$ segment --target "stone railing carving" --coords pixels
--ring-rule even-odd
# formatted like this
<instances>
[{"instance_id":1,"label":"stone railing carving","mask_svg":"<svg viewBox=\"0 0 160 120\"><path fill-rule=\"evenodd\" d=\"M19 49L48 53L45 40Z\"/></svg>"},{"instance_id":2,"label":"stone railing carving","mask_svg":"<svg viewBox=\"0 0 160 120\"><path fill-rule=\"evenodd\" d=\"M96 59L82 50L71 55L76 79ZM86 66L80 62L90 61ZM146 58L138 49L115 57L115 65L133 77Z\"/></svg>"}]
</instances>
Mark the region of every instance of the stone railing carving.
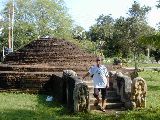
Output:
<instances>
[{"instance_id":1,"label":"stone railing carving","mask_svg":"<svg viewBox=\"0 0 160 120\"><path fill-rule=\"evenodd\" d=\"M63 79L65 79L66 83L66 100L67 108L71 110L71 111L78 112L85 112L89 110L89 91L88 87L85 83L84 84L82 80L78 78L76 72L75 72L71 70L66 70L64 71L63 72Z\"/></svg>"},{"instance_id":2,"label":"stone railing carving","mask_svg":"<svg viewBox=\"0 0 160 120\"><path fill-rule=\"evenodd\" d=\"M120 97L121 102L123 102L125 106L126 109L128 109L141 108L146 106L146 99L147 85L144 79L139 77L135 78L136 79L131 80L131 78L122 74L123 73L110 72L110 75L114 90L115 89L116 89L117 93Z\"/></svg>"},{"instance_id":3,"label":"stone railing carving","mask_svg":"<svg viewBox=\"0 0 160 120\"><path fill-rule=\"evenodd\" d=\"M146 82L143 78L139 77L138 77L134 79L133 80L131 90L132 95L130 96L132 96L131 100L132 100L133 107L135 108L140 107L138 108L142 108L146 107L146 100L147 86Z\"/></svg>"},{"instance_id":4,"label":"stone railing carving","mask_svg":"<svg viewBox=\"0 0 160 120\"><path fill-rule=\"evenodd\" d=\"M74 111L77 112L81 111L82 112L87 112L89 109L89 93L88 86L86 84L82 83L77 83L75 86L73 93L74 107Z\"/></svg>"},{"instance_id":5,"label":"stone railing carving","mask_svg":"<svg viewBox=\"0 0 160 120\"><path fill-rule=\"evenodd\" d=\"M129 77L124 75L121 73L116 73L115 82L116 80L117 88L117 93L120 97L121 102L123 102L125 106L125 108L129 109L128 108L132 105L130 103L132 102L130 101L131 95L131 84L132 82L130 77L129 79Z\"/></svg>"}]
</instances>

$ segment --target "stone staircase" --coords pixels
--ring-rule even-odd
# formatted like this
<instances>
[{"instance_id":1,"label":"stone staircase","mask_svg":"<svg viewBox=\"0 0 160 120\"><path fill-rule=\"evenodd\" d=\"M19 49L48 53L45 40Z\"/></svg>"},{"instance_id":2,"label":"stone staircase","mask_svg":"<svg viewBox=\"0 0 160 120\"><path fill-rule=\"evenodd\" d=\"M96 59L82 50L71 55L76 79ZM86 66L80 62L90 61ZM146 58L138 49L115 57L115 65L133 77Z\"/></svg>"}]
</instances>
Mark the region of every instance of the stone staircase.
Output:
<instances>
[{"instance_id":1,"label":"stone staircase","mask_svg":"<svg viewBox=\"0 0 160 120\"><path fill-rule=\"evenodd\" d=\"M116 90L113 89L111 85L110 88L107 89L106 98L105 107L107 111L107 109L110 110L120 110L124 109L124 102L123 104L120 100L120 96L118 96ZM92 80L85 80L84 82L88 85L90 93L90 109L93 110L100 110L100 106L99 105L101 105L101 100L100 102L98 106L94 106L94 103L96 99L94 98L93 94L94 88ZM101 93L100 96L101 98Z\"/></svg>"}]
</instances>

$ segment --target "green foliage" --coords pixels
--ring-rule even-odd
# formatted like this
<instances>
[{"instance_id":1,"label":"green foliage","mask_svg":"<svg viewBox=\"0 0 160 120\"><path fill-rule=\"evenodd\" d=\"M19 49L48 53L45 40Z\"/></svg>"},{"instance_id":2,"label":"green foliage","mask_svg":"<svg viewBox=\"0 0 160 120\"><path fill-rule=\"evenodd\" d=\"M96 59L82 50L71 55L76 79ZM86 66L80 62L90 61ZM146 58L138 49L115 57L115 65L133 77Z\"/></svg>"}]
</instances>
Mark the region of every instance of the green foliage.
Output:
<instances>
[{"instance_id":1,"label":"green foliage","mask_svg":"<svg viewBox=\"0 0 160 120\"><path fill-rule=\"evenodd\" d=\"M139 62L138 67L143 67L141 68L146 67L160 67L160 64L154 63L140 63ZM132 62L128 62L127 65L129 67L134 67L134 62L130 61Z\"/></svg>"},{"instance_id":2,"label":"green foliage","mask_svg":"<svg viewBox=\"0 0 160 120\"><path fill-rule=\"evenodd\" d=\"M160 48L160 33L158 33L153 35L151 34L152 35L147 35L140 38L140 42L143 44L148 45L146 46L151 46L155 48Z\"/></svg>"},{"instance_id":3,"label":"green foliage","mask_svg":"<svg viewBox=\"0 0 160 120\"><path fill-rule=\"evenodd\" d=\"M133 3L131 8L129 8L129 14L128 12L129 16L133 17L142 21L145 21L145 17L147 13L151 10L151 7L147 6L145 6L141 7L140 4L135 1L134 0L134 5Z\"/></svg>"},{"instance_id":4,"label":"green foliage","mask_svg":"<svg viewBox=\"0 0 160 120\"><path fill-rule=\"evenodd\" d=\"M156 1L158 2L157 7L158 8L160 8L160 0Z\"/></svg>"},{"instance_id":5,"label":"green foliage","mask_svg":"<svg viewBox=\"0 0 160 120\"><path fill-rule=\"evenodd\" d=\"M73 43L82 49L84 49L84 50L89 52L92 53L99 55L100 54L97 48L97 43L89 40L85 40L87 39L79 41L78 39L66 39L69 41Z\"/></svg>"},{"instance_id":6,"label":"green foliage","mask_svg":"<svg viewBox=\"0 0 160 120\"><path fill-rule=\"evenodd\" d=\"M112 37L113 29L113 25L114 19L110 16L112 15L108 15L106 16L102 14L102 15L99 16L96 21L98 22L94 25L92 26L91 27L89 33L90 37L92 41L97 41L97 40L101 41L100 40L108 42L107 41Z\"/></svg>"},{"instance_id":7,"label":"green foliage","mask_svg":"<svg viewBox=\"0 0 160 120\"><path fill-rule=\"evenodd\" d=\"M79 26L76 25L73 29L72 31L72 35L74 39L83 40L87 39L86 38L86 33L83 27Z\"/></svg>"},{"instance_id":8,"label":"green foliage","mask_svg":"<svg viewBox=\"0 0 160 120\"><path fill-rule=\"evenodd\" d=\"M49 36L53 37L64 38L70 38L71 36L71 31L72 21L70 17L67 12L67 9L63 1L64 0L33 0L14 0L15 2L15 6L14 35L14 46L16 49L32 40L36 39L39 37ZM0 42L2 43L0 47L0 51L2 48L2 46L7 46L8 32L8 24L9 26L8 17L8 10L12 7L11 5L11 1L8 1L8 2L5 7L2 11L1 14L3 18L3 21L1 21L2 29L3 27L2 33L0 36Z\"/></svg>"},{"instance_id":9,"label":"green foliage","mask_svg":"<svg viewBox=\"0 0 160 120\"><path fill-rule=\"evenodd\" d=\"M111 15L106 15L108 16L102 15L100 15L97 19L97 23L91 27L89 31L90 39L93 41L105 41L105 42L101 49L103 49L103 52L105 56L112 57L116 56L125 58L129 57L131 53L138 54L142 52L143 53L144 53L145 45L140 43L139 42L139 38L146 35L151 34L154 32L154 29L147 24L146 20L146 16L150 10L151 8L147 6L145 6L141 7L139 3L135 2L134 2L128 12L128 18L121 17L117 19L114 20Z\"/></svg>"}]
</instances>

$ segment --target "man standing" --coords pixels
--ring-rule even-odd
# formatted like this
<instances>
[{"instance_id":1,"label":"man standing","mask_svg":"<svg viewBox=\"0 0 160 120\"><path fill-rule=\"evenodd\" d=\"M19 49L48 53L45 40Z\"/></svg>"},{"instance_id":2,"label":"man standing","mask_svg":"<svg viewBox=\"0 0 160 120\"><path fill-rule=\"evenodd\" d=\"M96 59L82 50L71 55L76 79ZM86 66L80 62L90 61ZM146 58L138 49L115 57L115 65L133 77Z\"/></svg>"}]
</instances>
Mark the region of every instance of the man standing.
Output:
<instances>
[{"instance_id":1,"label":"man standing","mask_svg":"<svg viewBox=\"0 0 160 120\"><path fill-rule=\"evenodd\" d=\"M98 105L100 101L99 94L100 90L101 91L102 99L102 104L101 109L104 113L105 112L105 108L104 105L106 93L106 88L108 88L109 87L108 74L107 68L103 65L101 65L102 59L99 57L97 57L96 60L96 65L94 65L91 67L90 68L87 74L86 74L82 77L83 79L89 75L92 77L94 85L94 94L93 94L96 99L97 99L97 103L94 104L97 105Z\"/></svg>"}]
</instances>

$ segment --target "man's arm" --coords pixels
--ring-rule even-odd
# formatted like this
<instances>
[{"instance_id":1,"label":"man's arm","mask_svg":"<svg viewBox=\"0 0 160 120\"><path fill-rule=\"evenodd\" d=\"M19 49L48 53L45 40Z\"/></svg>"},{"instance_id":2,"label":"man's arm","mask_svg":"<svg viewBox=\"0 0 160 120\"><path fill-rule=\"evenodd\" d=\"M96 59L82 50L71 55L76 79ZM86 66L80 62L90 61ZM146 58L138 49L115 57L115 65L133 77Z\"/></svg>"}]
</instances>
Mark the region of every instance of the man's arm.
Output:
<instances>
[{"instance_id":1,"label":"man's arm","mask_svg":"<svg viewBox=\"0 0 160 120\"><path fill-rule=\"evenodd\" d=\"M91 73L87 72L82 78L84 79L86 77Z\"/></svg>"}]
</instances>

